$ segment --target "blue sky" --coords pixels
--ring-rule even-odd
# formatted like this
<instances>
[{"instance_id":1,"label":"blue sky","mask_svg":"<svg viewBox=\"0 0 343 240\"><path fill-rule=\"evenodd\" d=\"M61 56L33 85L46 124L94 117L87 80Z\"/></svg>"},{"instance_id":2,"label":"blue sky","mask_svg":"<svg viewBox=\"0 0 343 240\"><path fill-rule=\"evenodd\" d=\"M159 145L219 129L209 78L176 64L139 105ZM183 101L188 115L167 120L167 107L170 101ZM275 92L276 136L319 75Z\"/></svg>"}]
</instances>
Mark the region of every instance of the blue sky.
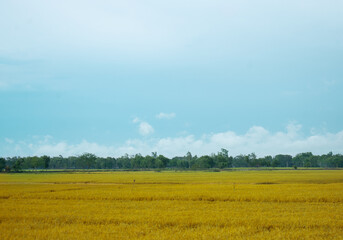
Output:
<instances>
[{"instance_id":1,"label":"blue sky","mask_svg":"<svg viewBox=\"0 0 343 240\"><path fill-rule=\"evenodd\" d=\"M343 153L343 66L343 2L338 0L294 1L192 1L133 1L14 1L0 1L0 155L5 156L46 154L67 156L90 151L100 156L157 152L168 156L183 155L190 151L195 154L209 154L226 147L233 155L254 152L258 155L285 153L293 154L308 151L319 154L328 152Z\"/></svg>"}]
</instances>

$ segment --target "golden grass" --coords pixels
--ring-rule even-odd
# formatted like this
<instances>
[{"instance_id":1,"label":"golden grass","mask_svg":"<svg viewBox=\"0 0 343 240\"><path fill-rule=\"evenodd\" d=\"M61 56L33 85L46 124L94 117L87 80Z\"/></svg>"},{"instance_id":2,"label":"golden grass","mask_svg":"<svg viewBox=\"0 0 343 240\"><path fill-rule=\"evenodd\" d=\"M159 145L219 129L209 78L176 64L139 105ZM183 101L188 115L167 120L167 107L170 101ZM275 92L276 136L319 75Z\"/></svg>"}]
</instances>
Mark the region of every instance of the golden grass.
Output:
<instances>
[{"instance_id":1,"label":"golden grass","mask_svg":"<svg viewBox=\"0 0 343 240\"><path fill-rule=\"evenodd\" d=\"M301 171L251 171L229 172L120 172L90 173L0 174L0 239L343 239L343 170Z\"/></svg>"}]
</instances>

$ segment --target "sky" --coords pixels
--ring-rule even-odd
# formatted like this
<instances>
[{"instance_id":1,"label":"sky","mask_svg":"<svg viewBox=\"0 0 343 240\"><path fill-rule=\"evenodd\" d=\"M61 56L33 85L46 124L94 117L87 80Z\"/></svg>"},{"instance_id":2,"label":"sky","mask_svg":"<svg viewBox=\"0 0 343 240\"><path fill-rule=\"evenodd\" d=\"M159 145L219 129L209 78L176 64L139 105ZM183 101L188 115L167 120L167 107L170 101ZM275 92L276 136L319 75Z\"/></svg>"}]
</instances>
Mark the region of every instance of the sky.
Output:
<instances>
[{"instance_id":1,"label":"sky","mask_svg":"<svg viewBox=\"0 0 343 240\"><path fill-rule=\"evenodd\" d=\"M113 0L33 1L2 0L0 7L0 156L31 156L35 155L68 156L90 152L100 156L117 156L140 153L146 155L155 152L171 157L184 155L189 151L198 155L216 153L222 148L228 149L230 155L247 154L254 152L258 156L281 154L295 154L308 151L318 154L343 152L343 2L339 0L290 0L286 1L210 0L121 1Z\"/></svg>"}]
</instances>

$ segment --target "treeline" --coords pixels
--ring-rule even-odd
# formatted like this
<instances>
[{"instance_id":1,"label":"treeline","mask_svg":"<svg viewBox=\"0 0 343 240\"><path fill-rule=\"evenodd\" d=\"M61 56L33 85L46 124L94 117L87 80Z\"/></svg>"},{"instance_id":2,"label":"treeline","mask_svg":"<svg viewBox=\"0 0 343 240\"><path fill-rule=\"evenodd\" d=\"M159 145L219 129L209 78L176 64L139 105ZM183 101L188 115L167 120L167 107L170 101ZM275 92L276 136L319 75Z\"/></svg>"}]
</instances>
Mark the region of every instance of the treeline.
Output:
<instances>
[{"instance_id":1,"label":"treeline","mask_svg":"<svg viewBox=\"0 0 343 240\"><path fill-rule=\"evenodd\" d=\"M217 169L247 167L253 168L264 167L312 167L339 168L343 168L343 155L330 153L322 155L314 155L310 152L302 153L298 154L294 157L287 155L280 154L273 157L267 156L259 158L253 153L246 155L240 155L233 157L229 155L227 149L222 149L216 154L200 156L193 156L189 151L185 156L170 158L160 155L154 152L150 155L142 156L141 154L131 155L127 154L121 157L116 158L112 157L99 157L90 153L85 153L79 156L75 156L65 157L61 156L53 157L48 156L16 157L0 158L0 171L11 172L19 172L25 169L166 169L208 169L213 168Z\"/></svg>"}]
</instances>

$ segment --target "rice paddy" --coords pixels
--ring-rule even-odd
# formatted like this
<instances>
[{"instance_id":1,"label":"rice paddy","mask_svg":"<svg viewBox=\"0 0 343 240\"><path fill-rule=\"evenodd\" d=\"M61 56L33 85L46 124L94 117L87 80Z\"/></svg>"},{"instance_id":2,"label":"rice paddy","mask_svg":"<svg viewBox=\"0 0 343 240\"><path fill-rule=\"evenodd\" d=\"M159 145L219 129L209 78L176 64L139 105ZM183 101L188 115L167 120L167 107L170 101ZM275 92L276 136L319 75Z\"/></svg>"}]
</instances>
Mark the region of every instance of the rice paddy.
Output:
<instances>
[{"instance_id":1,"label":"rice paddy","mask_svg":"<svg viewBox=\"0 0 343 240\"><path fill-rule=\"evenodd\" d=\"M0 175L0 239L343 239L343 170L281 170L279 171L167 172L104 172L82 173L24 173Z\"/></svg>"}]
</instances>

